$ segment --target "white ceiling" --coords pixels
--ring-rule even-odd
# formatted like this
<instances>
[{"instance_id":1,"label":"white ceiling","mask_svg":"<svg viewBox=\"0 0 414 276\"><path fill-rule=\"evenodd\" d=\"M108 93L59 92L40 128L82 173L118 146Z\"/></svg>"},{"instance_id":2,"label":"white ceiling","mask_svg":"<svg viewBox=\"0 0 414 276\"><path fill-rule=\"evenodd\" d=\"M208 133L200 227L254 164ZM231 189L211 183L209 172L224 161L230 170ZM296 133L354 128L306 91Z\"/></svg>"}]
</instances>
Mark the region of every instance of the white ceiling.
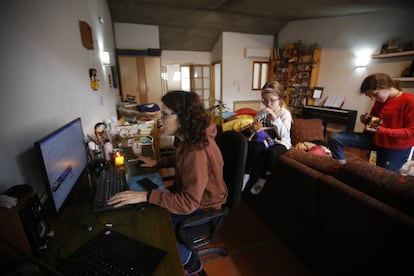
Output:
<instances>
[{"instance_id":1,"label":"white ceiling","mask_svg":"<svg viewBox=\"0 0 414 276\"><path fill-rule=\"evenodd\" d=\"M160 48L166 50L211 51L222 31L258 34L267 34L276 35L289 21L362 14L385 11L395 9L414 9L414 0L409 0L107 0L113 22L155 25L159 26ZM392 18L384 18L384 20L392 20Z\"/></svg>"}]
</instances>

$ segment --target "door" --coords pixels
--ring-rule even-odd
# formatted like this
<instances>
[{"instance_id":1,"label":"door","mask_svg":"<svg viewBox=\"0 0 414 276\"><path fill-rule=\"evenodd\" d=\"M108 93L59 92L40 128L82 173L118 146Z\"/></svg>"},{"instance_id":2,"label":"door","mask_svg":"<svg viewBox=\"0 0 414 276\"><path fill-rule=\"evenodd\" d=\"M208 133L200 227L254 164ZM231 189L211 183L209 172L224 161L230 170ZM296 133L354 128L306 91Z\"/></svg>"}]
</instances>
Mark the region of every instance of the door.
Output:
<instances>
[{"instance_id":1,"label":"door","mask_svg":"<svg viewBox=\"0 0 414 276\"><path fill-rule=\"evenodd\" d=\"M135 101L139 104L150 103L155 103L160 104L160 100L162 95L161 76L161 68L160 57L148 56L120 55L118 57L120 80L120 84L122 100L126 101L128 95L135 97Z\"/></svg>"}]
</instances>

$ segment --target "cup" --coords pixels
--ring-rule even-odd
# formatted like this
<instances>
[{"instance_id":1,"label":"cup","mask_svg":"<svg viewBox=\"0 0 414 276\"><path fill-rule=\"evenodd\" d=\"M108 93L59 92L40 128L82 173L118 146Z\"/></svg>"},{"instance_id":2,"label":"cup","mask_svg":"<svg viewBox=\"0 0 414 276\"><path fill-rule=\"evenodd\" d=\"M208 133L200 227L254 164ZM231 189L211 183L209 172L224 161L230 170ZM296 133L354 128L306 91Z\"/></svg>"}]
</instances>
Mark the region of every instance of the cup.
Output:
<instances>
[{"instance_id":1,"label":"cup","mask_svg":"<svg viewBox=\"0 0 414 276\"><path fill-rule=\"evenodd\" d=\"M137 157L137 158L141 156L142 152L142 144L140 143L134 143L132 146L132 150L135 157Z\"/></svg>"}]
</instances>

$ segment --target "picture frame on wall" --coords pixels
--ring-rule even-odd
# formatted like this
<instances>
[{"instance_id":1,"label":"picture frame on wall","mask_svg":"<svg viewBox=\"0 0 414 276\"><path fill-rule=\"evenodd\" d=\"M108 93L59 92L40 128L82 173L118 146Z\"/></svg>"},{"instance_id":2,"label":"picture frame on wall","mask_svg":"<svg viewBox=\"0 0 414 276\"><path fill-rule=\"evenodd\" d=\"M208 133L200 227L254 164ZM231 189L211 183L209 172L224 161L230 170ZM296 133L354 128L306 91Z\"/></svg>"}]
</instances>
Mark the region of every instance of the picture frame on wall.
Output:
<instances>
[{"instance_id":1,"label":"picture frame on wall","mask_svg":"<svg viewBox=\"0 0 414 276\"><path fill-rule=\"evenodd\" d=\"M314 87L312 91L312 98L317 99L321 99L322 97L323 92L324 88L322 87Z\"/></svg>"}]
</instances>

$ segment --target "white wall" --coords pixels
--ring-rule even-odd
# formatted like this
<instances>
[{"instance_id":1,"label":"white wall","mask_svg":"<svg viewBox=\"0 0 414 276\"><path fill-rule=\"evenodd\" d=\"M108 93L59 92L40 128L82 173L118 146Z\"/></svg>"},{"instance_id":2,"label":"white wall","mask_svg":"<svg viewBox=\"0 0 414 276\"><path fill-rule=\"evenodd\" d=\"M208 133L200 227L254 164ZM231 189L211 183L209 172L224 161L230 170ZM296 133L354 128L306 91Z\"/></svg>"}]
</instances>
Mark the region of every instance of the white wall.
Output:
<instances>
[{"instance_id":1,"label":"white wall","mask_svg":"<svg viewBox=\"0 0 414 276\"><path fill-rule=\"evenodd\" d=\"M0 117L2 121L2 129L0 137L0 144L2 148L2 157L0 161L0 192L16 184L31 184L40 196L44 190L33 148L33 143L55 129L77 117L81 117L85 133L93 134L93 128L96 123L112 116L116 116L116 100L119 90L109 87L107 74L110 73L110 67L102 67L99 55L99 49L110 51L112 60L114 60L114 44L112 24L106 0L39 0L35 1L15 0L5 0L0 13L0 25L2 73L0 77L1 83ZM92 28L95 50L88 50L82 46L80 37L79 20L88 22ZM89 86L89 70L92 66L96 68L100 79L100 87L98 91L91 90ZM104 23L98 23L98 15L104 19Z\"/></svg>"},{"instance_id":2,"label":"white wall","mask_svg":"<svg viewBox=\"0 0 414 276\"><path fill-rule=\"evenodd\" d=\"M122 23L114 22L114 29L116 45L116 49L137 49L160 48L159 35L159 26L138 24Z\"/></svg>"},{"instance_id":3,"label":"white wall","mask_svg":"<svg viewBox=\"0 0 414 276\"><path fill-rule=\"evenodd\" d=\"M244 54L246 48L261 49L269 49L273 48L274 36L270 35L259 35L228 32L223 32L222 37L223 44L222 59L222 85L223 101L226 106L231 109L233 108L233 101L238 100L257 100L261 98L260 91L255 91L251 90L252 84L252 63L256 60L264 60L262 59L257 59L245 58Z\"/></svg>"},{"instance_id":4,"label":"white wall","mask_svg":"<svg viewBox=\"0 0 414 276\"><path fill-rule=\"evenodd\" d=\"M394 38L399 38L403 41L414 41L414 34L410 26L414 26L414 19L412 12L396 12L392 12L363 15L299 21L290 22L279 34L278 46L282 47L288 43L301 40L305 44L318 43L322 50L321 63L319 74L318 86L324 87L324 98L329 95L341 95L347 97L343 108L359 110L359 114L369 111L372 103L367 97L360 95L359 90L361 82L365 76L371 73L380 72L389 73L392 77L399 76L404 67L412 61L408 60L397 61L383 60L372 60L366 69L355 69L354 64L357 52L365 49L370 54L378 52L382 44ZM357 120L356 130L362 130L362 124Z\"/></svg>"}]
</instances>

